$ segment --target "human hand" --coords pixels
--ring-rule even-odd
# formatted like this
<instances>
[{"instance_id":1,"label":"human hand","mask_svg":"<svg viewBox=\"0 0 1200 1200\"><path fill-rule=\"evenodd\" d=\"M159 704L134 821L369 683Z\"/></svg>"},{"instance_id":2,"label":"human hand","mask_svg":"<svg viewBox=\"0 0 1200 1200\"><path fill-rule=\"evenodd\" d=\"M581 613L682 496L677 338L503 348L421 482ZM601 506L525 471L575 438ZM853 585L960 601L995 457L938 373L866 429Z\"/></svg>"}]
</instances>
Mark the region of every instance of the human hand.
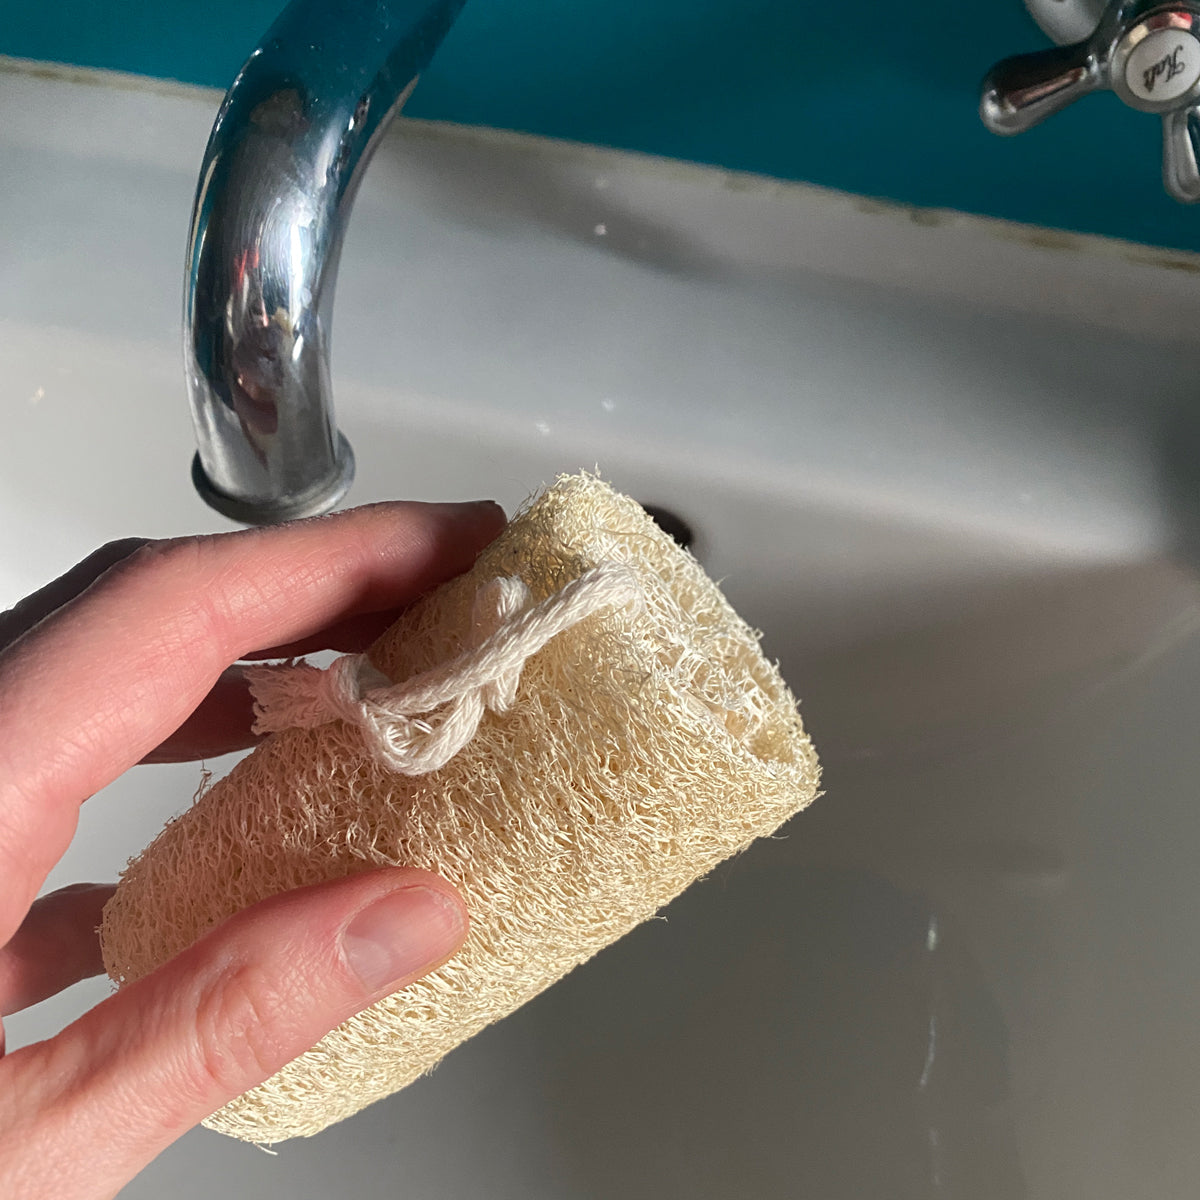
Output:
<instances>
[{"instance_id":1,"label":"human hand","mask_svg":"<svg viewBox=\"0 0 1200 1200\"><path fill-rule=\"evenodd\" d=\"M466 569L504 524L498 506L392 503L270 529L165 541L112 543L0 618L0 1015L12 1013L102 970L96 928L111 886L76 885L33 900L75 832L80 803L138 762L195 760L251 745L252 703L237 660L296 656L324 649L363 651L419 593ZM468 918L452 885L422 870L386 868L280 895L239 913L164 966L103 1001L55 1037L0 1057L0 1194L13 1200L110 1197L172 1141L223 1104L266 1079L350 1016L438 966L459 948Z\"/></svg>"}]
</instances>

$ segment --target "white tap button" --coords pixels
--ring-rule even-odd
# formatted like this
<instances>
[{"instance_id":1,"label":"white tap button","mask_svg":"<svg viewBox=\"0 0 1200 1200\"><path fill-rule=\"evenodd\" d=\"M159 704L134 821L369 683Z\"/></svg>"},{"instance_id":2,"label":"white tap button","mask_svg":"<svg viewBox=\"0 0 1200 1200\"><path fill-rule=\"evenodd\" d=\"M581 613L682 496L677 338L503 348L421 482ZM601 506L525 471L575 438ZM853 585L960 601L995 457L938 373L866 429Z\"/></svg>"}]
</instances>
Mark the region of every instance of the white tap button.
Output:
<instances>
[{"instance_id":1,"label":"white tap button","mask_svg":"<svg viewBox=\"0 0 1200 1200\"><path fill-rule=\"evenodd\" d=\"M1200 40L1187 30L1160 28L1148 34L1130 53L1125 69L1125 82L1130 92L1142 102L1165 103L1179 98L1192 89L1200 78Z\"/></svg>"}]
</instances>

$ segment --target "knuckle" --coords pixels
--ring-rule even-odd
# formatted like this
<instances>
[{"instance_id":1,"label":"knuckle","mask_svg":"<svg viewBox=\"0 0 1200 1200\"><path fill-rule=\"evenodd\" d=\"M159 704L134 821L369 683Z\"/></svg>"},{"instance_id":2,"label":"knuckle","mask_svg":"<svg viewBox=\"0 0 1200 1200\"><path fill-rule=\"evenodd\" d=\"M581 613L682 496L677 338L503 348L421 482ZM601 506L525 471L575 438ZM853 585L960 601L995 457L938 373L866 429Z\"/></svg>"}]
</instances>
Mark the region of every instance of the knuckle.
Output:
<instances>
[{"instance_id":1,"label":"knuckle","mask_svg":"<svg viewBox=\"0 0 1200 1200\"><path fill-rule=\"evenodd\" d=\"M147 539L138 537L127 537L110 540L99 547L91 557L102 562L107 562L113 564L119 563L145 546L152 543Z\"/></svg>"},{"instance_id":2,"label":"knuckle","mask_svg":"<svg viewBox=\"0 0 1200 1200\"><path fill-rule=\"evenodd\" d=\"M162 589L178 589L181 585L192 594L202 590L208 551L201 535L145 541L109 567L105 575L116 587L127 590L137 602L141 596Z\"/></svg>"},{"instance_id":3,"label":"knuckle","mask_svg":"<svg viewBox=\"0 0 1200 1200\"><path fill-rule=\"evenodd\" d=\"M195 567L204 553L204 538L196 535L148 541L137 546L116 565L118 570L141 576L148 575L157 576Z\"/></svg>"},{"instance_id":4,"label":"knuckle","mask_svg":"<svg viewBox=\"0 0 1200 1200\"><path fill-rule=\"evenodd\" d=\"M148 542L140 546L115 566L115 570L133 592L166 589L180 597L178 607L157 631L164 644L162 648L169 658L185 648L211 646L219 657L224 655L229 622L218 594L216 546L217 537L194 535Z\"/></svg>"},{"instance_id":5,"label":"knuckle","mask_svg":"<svg viewBox=\"0 0 1200 1200\"><path fill-rule=\"evenodd\" d=\"M194 1069L201 1089L231 1098L271 1076L292 1057L285 1051L288 1007L278 986L257 965L243 964L225 972L205 990L197 1005L195 1025Z\"/></svg>"}]
</instances>

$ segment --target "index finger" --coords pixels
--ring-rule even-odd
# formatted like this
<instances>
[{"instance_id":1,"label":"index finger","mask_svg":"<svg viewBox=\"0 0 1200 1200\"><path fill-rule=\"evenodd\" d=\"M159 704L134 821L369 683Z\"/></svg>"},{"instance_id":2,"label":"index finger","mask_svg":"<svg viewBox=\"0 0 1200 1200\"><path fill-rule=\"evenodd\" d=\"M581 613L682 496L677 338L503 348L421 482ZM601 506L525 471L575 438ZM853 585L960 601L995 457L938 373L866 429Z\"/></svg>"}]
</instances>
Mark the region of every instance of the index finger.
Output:
<instances>
[{"instance_id":1,"label":"index finger","mask_svg":"<svg viewBox=\"0 0 1200 1200\"><path fill-rule=\"evenodd\" d=\"M149 543L117 563L81 594L45 618L0 655L0 875L6 885L0 897L0 946L12 935L48 872L68 845L77 825L80 802L134 765L187 718L228 665L260 646L294 642L354 613L380 610L406 601L466 568L503 525L503 513L496 505L434 505L402 502L376 505L273 528Z\"/></svg>"}]
</instances>

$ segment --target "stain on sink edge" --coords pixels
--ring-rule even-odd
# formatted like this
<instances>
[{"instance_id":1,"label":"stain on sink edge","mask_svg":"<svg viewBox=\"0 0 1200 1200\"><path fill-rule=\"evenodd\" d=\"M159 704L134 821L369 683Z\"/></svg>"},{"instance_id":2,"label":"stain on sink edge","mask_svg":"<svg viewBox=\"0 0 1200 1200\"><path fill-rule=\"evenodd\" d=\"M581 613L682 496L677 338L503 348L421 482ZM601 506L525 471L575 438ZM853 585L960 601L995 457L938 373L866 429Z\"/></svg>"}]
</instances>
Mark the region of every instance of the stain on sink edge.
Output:
<instances>
[{"instance_id":1,"label":"stain on sink edge","mask_svg":"<svg viewBox=\"0 0 1200 1200\"><path fill-rule=\"evenodd\" d=\"M1137 266L1191 274L1200 273L1200 254L1048 227L1029 225L952 209L916 206L818 185L617 148L606 147L485 126L465 126L447 122L399 116L388 136L478 144L508 152L564 159L697 184L704 183L724 191L774 200L796 200L849 210L932 229L970 228L1035 249L1120 259ZM127 73L0 55L0 74L20 75L44 81L138 92L205 104L215 111L224 94L218 89Z\"/></svg>"}]
</instances>

